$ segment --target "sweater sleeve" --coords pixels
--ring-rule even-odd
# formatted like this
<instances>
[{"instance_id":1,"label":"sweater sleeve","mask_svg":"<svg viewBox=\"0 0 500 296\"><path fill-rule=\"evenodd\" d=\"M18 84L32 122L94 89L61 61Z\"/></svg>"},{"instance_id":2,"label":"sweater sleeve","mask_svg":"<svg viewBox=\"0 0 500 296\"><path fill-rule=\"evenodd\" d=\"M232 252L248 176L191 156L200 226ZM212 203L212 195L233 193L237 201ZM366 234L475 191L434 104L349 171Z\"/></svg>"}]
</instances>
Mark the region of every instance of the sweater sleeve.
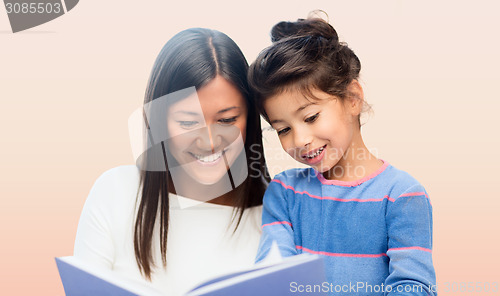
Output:
<instances>
[{"instance_id":1,"label":"sweater sleeve","mask_svg":"<svg viewBox=\"0 0 500 296\"><path fill-rule=\"evenodd\" d=\"M432 261L432 207L425 189L420 184L411 187L398 196L388 202L386 217L388 236L389 275L385 283L386 287L390 286L387 291L386 295L436 296L436 281L435 272Z\"/></svg>"},{"instance_id":2,"label":"sweater sleeve","mask_svg":"<svg viewBox=\"0 0 500 296\"><path fill-rule=\"evenodd\" d=\"M297 251L295 247L293 227L288 210L288 204L286 198L286 190L282 185L283 183L278 176L272 180L267 189L264 196L263 201L262 226L262 235L260 241L256 259L256 262L260 261L266 257L272 245L273 241L276 241L282 256L286 257L296 255Z\"/></svg>"},{"instance_id":3,"label":"sweater sleeve","mask_svg":"<svg viewBox=\"0 0 500 296\"><path fill-rule=\"evenodd\" d=\"M99 177L92 188L86 201L80 217L74 247L74 256L88 263L109 269L113 268L114 248L110 225L110 204L114 193L111 174L109 170Z\"/></svg>"}]
</instances>

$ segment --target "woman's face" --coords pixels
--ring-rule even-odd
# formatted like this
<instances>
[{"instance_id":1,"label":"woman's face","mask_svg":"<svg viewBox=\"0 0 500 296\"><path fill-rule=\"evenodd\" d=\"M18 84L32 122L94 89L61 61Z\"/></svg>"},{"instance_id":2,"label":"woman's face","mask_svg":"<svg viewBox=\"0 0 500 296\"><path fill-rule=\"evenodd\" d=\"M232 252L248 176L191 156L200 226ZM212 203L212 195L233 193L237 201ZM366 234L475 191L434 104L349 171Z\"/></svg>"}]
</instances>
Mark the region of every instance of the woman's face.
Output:
<instances>
[{"instance_id":1,"label":"woman's face","mask_svg":"<svg viewBox=\"0 0 500 296\"><path fill-rule=\"evenodd\" d=\"M235 86L219 75L190 96L171 105L167 112L167 126L169 138L168 144L169 154L173 157L184 172L200 183L209 185L218 182L228 171L244 148L244 143L246 135L247 113L247 107L244 97Z\"/></svg>"}]
</instances>

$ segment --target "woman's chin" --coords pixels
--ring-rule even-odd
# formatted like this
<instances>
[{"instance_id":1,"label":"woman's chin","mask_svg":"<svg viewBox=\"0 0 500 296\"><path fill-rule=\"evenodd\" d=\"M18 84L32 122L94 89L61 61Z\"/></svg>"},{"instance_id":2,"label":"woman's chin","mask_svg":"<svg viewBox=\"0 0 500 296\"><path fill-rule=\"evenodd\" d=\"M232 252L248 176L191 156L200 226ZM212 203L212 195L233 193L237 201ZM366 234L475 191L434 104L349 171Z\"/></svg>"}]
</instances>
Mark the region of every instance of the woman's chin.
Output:
<instances>
[{"instance_id":1,"label":"woman's chin","mask_svg":"<svg viewBox=\"0 0 500 296\"><path fill-rule=\"evenodd\" d=\"M225 166L223 170L219 170L215 172L213 171L208 174L201 171L193 172L192 171L191 177L197 182L203 185L214 185L222 181L222 180L226 175L227 177L227 171Z\"/></svg>"},{"instance_id":2,"label":"woman's chin","mask_svg":"<svg viewBox=\"0 0 500 296\"><path fill-rule=\"evenodd\" d=\"M192 180L199 184L206 185L214 185L222 181L222 180L227 174L227 169L225 164L221 165L211 166L205 166L192 163L189 167L185 167L185 173L189 175ZM192 184L193 187L197 184Z\"/></svg>"}]
</instances>

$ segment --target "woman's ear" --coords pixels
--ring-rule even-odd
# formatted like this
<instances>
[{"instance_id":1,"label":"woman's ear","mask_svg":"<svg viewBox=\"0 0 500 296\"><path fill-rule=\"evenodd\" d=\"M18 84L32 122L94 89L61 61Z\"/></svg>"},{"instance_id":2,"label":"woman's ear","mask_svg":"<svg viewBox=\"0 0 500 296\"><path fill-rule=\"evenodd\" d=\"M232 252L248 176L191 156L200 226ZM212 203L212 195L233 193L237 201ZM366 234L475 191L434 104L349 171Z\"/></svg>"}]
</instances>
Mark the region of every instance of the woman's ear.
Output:
<instances>
[{"instance_id":1,"label":"woman's ear","mask_svg":"<svg viewBox=\"0 0 500 296\"><path fill-rule=\"evenodd\" d=\"M354 79L354 81L353 79L349 85L348 84L347 91L348 95L346 101L346 106L350 112L352 116L358 116L361 112L363 107L364 99L364 94L363 89L361 85L358 80Z\"/></svg>"}]
</instances>

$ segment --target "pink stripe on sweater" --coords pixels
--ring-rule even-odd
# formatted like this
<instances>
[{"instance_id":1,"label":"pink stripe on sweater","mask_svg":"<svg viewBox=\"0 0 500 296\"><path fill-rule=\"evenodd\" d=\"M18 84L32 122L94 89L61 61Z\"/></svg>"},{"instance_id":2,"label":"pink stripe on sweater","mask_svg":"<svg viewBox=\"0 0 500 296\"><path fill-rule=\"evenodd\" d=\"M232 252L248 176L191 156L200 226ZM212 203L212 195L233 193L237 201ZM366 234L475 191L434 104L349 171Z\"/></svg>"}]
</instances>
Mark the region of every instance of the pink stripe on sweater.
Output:
<instances>
[{"instance_id":1,"label":"pink stripe on sweater","mask_svg":"<svg viewBox=\"0 0 500 296\"><path fill-rule=\"evenodd\" d=\"M299 194L303 194L307 195L312 198L323 200L330 200L342 202L379 202L385 200L383 199L388 199L389 201L393 202L396 200L387 196L387 195L382 198L359 199L357 198L348 199L344 199L333 197L329 197L327 196L323 197L311 194L309 192L305 191L296 191L292 186L284 184L282 181L278 180L274 179L276 180L272 180L272 182L275 182L281 185L286 189L292 190L294 193Z\"/></svg>"},{"instance_id":2,"label":"pink stripe on sweater","mask_svg":"<svg viewBox=\"0 0 500 296\"><path fill-rule=\"evenodd\" d=\"M424 192L413 192L409 193L406 193L399 196L400 197L417 196L426 196L424 197L429 198L427 194Z\"/></svg>"},{"instance_id":3,"label":"pink stripe on sweater","mask_svg":"<svg viewBox=\"0 0 500 296\"><path fill-rule=\"evenodd\" d=\"M412 192L410 193L406 193L399 196L400 199L400 197L404 197L421 196L425 196L428 200L432 207L432 204L428 196L425 192Z\"/></svg>"},{"instance_id":4,"label":"pink stripe on sweater","mask_svg":"<svg viewBox=\"0 0 500 296\"><path fill-rule=\"evenodd\" d=\"M309 253L321 255L337 257L347 257L364 258L368 258L387 257L387 254L383 253L379 254L359 254L339 253L334 253L319 251L314 251L301 246L296 246L296 248L304 251Z\"/></svg>"},{"instance_id":5,"label":"pink stripe on sweater","mask_svg":"<svg viewBox=\"0 0 500 296\"><path fill-rule=\"evenodd\" d=\"M286 221L277 221L275 222L269 223L262 225L262 227L267 226L282 224L285 224L291 226L293 225L290 222Z\"/></svg>"},{"instance_id":6,"label":"pink stripe on sweater","mask_svg":"<svg viewBox=\"0 0 500 296\"><path fill-rule=\"evenodd\" d=\"M391 251L408 250L419 250L427 252L432 253L432 250L430 249L425 248L416 246L412 247L408 247L394 248L392 248L387 251Z\"/></svg>"},{"instance_id":7,"label":"pink stripe on sweater","mask_svg":"<svg viewBox=\"0 0 500 296\"><path fill-rule=\"evenodd\" d=\"M316 251L308 249L304 247L300 246L297 245L296 248L304 251L309 253L328 256L337 257L347 257L364 258L368 258L387 257L387 253L373 254L361 254L339 253L333 253L321 251ZM432 253L432 250L426 248L415 246L414 247L410 247L392 248L387 251L409 250L419 250L427 252Z\"/></svg>"},{"instance_id":8,"label":"pink stripe on sweater","mask_svg":"<svg viewBox=\"0 0 500 296\"><path fill-rule=\"evenodd\" d=\"M322 184L329 185L334 185L348 187L354 187L359 185L375 177L384 171L389 165L389 163L383 160L382 159L383 165L374 172L371 174L360 179L352 181L348 181L330 180L326 179L322 174L316 171L316 175L318 179Z\"/></svg>"}]
</instances>

